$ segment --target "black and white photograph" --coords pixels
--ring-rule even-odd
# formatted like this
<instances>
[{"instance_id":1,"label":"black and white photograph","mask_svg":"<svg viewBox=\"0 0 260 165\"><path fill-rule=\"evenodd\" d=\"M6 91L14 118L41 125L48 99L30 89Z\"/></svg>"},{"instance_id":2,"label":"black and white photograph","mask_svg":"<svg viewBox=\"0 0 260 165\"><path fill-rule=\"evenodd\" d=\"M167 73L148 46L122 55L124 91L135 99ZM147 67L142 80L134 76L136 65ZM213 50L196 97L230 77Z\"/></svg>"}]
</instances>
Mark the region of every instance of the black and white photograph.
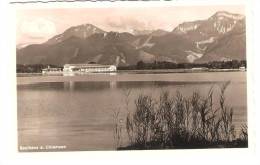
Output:
<instances>
[{"instance_id":1,"label":"black and white photograph","mask_svg":"<svg viewBox=\"0 0 260 165\"><path fill-rule=\"evenodd\" d=\"M17 116L17 151L22 152L98 151L145 150L217 149L222 148L248 148L249 137L248 132L247 72L247 56L246 10L244 5L177 5L175 6L129 7L114 7L51 8L25 8L16 10L16 60Z\"/></svg>"}]
</instances>

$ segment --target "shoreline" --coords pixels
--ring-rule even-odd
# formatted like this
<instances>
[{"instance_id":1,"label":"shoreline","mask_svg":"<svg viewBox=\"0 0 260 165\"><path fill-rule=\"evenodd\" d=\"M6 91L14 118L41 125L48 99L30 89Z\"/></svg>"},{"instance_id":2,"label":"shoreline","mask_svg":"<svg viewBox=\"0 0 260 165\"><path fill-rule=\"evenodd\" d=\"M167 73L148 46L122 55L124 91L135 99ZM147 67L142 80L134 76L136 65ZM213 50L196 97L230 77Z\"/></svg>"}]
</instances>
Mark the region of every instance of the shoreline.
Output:
<instances>
[{"instance_id":1,"label":"shoreline","mask_svg":"<svg viewBox=\"0 0 260 165\"><path fill-rule=\"evenodd\" d=\"M22 85L38 83L51 82L81 82L85 81L90 82L101 81L114 83L118 82L133 81L161 81L184 82L190 82L190 83L194 82L198 83L198 82L202 83L209 82L223 82L228 81L232 78L236 80L236 82L246 82L246 77L246 72L194 72L178 73L180 72L174 73L161 72L158 74L152 73L148 73L144 74L133 72L123 72L121 73L112 74L96 73L70 76L56 75L41 75L37 76L33 75L29 76L19 76L15 79L17 79L17 85ZM222 76L223 74L227 74L228 79ZM241 74L245 79L241 79L240 76Z\"/></svg>"},{"instance_id":2,"label":"shoreline","mask_svg":"<svg viewBox=\"0 0 260 165\"><path fill-rule=\"evenodd\" d=\"M115 72L98 72L79 74L74 74L76 75L80 75L97 74L109 74L126 73L134 73L143 74L147 74L152 73L150 74L159 73L194 73L211 72L246 72L246 70L236 69L200 69L195 68L193 69L157 69L151 70L153 69L135 70L118 70ZM68 73L61 72L59 73L52 73L48 74L38 73L16 73L17 77L21 76L21 77L25 75L30 76L35 76L39 75L44 76L61 75L66 74ZM73 74L72 76L74 76Z\"/></svg>"}]
</instances>

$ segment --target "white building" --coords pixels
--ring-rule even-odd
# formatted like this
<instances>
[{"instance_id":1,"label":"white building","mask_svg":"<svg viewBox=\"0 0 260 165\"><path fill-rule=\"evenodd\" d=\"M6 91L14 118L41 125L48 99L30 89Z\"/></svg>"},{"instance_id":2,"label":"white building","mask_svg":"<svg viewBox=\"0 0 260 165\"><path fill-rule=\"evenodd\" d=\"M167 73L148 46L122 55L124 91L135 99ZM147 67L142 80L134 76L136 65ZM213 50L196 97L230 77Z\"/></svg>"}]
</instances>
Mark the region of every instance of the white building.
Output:
<instances>
[{"instance_id":1,"label":"white building","mask_svg":"<svg viewBox=\"0 0 260 165\"><path fill-rule=\"evenodd\" d=\"M61 74L62 72L62 68L52 68L49 66L46 68L42 69L42 74Z\"/></svg>"},{"instance_id":2,"label":"white building","mask_svg":"<svg viewBox=\"0 0 260 165\"><path fill-rule=\"evenodd\" d=\"M238 70L242 71L246 71L246 67L244 66L242 66L238 68L240 69Z\"/></svg>"},{"instance_id":3,"label":"white building","mask_svg":"<svg viewBox=\"0 0 260 165\"><path fill-rule=\"evenodd\" d=\"M93 64L65 64L63 70L64 73L90 73L107 72L115 72L117 69L115 65L109 65Z\"/></svg>"}]
</instances>

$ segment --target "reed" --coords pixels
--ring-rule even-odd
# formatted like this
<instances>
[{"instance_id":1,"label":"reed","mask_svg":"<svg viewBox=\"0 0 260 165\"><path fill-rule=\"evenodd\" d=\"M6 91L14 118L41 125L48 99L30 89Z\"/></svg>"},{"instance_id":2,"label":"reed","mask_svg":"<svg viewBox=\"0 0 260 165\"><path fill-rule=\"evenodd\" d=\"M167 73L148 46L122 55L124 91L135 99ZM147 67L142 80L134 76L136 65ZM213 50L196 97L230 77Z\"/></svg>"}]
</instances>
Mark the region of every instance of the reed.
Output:
<instances>
[{"instance_id":1,"label":"reed","mask_svg":"<svg viewBox=\"0 0 260 165\"><path fill-rule=\"evenodd\" d=\"M126 128L130 143L127 147L120 147L117 149L155 149L178 148L201 148L224 147L247 147L247 128L245 124L241 128L240 136L236 138L235 128L233 121L234 110L226 104L225 91L229 84L229 82L222 84L220 91L221 91L218 100L218 106L213 106L213 87L211 88L206 96L202 96L200 93L195 91L190 97L184 97L178 90L173 96L167 91L162 91L159 98L154 98L150 95L140 94L135 101L135 109L133 113L127 113L126 120Z\"/></svg>"},{"instance_id":2,"label":"reed","mask_svg":"<svg viewBox=\"0 0 260 165\"><path fill-rule=\"evenodd\" d=\"M113 112L113 121L114 119L113 123L114 127L113 125L114 130L113 128L114 147L117 148L121 147L122 143L122 127L123 127L121 123L120 114L120 109L115 109Z\"/></svg>"}]
</instances>

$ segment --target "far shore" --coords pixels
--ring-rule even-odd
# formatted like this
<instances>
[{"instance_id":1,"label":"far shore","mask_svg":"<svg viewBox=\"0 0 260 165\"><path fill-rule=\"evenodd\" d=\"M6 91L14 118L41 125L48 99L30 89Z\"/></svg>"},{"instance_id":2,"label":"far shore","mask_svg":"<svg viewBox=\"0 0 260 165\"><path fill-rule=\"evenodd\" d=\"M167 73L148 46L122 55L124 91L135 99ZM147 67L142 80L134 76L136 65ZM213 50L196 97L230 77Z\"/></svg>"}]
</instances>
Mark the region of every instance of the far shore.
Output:
<instances>
[{"instance_id":1,"label":"far shore","mask_svg":"<svg viewBox=\"0 0 260 165\"><path fill-rule=\"evenodd\" d=\"M236 72L245 71L247 70L235 69L211 69L197 68L194 68L190 69L152 69L134 70L118 70L115 72L111 72L114 73L140 73L147 74L152 73L150 74L161 73L188 73L205 72ZM43 74L39 72L37 73L17 73L17 77L30 76L34 76L43 75ZM85 73L88 74L105 74L103 73ZM53 75L61 75L64 73L62 72L58 73ZM107 72L106 74L108 74Z\"/></svg>"},{"instance_id":2,"label":"far shore","mask_svg":"<svg viewBox=\"0 0 260 165\"><path fill-rule=\"evenodd\" d=\"M224 70L212 72L206 71L172 72L172 70L132 70L130 71L119 71L115 73L91 73L82 75L64 76L62 74L58 75L43 75L40 73L17 73L17 85L21 85L37 83L52 82L72 82L95 81L107 81L111 82L128 81L164 81L185 82L197 82L201 83L210 82L221 82L228 81L227 77L237 79L236 81L243 81L237 74L246 76L245 72L240 71L236 70ZM222 76L224 72L228 76ZM216 74L213 76L210 74L212 73Z\"/></svg>"}]
</instances>

